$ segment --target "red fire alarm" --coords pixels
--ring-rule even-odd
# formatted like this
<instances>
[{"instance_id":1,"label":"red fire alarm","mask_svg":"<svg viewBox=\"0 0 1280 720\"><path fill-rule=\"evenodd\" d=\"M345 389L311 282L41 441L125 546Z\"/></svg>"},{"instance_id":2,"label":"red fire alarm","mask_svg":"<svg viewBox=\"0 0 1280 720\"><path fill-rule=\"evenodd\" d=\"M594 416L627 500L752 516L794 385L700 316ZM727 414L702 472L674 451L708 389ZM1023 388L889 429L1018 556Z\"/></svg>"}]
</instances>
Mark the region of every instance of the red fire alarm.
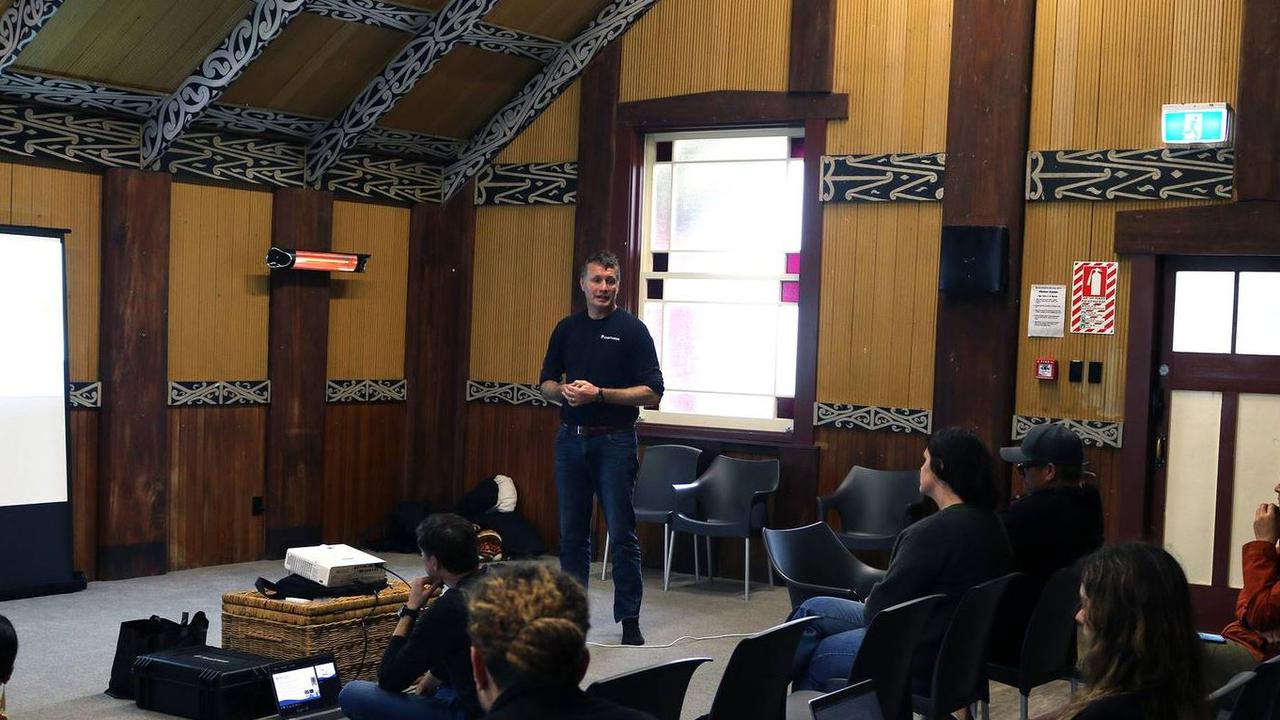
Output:
<instances>
[{"instance_id":1,"label":"red fire alarm","mask_svg":"<svg viewBox=\"0 0 1280 720\"><path fill-rule=\"evenodd\" d=\"M1053 358L1038 358L1035 362L1035 377L1039 380L1047 380L1051 381L1057 379L1057 361Z\"/></svg>"}]
</instances>

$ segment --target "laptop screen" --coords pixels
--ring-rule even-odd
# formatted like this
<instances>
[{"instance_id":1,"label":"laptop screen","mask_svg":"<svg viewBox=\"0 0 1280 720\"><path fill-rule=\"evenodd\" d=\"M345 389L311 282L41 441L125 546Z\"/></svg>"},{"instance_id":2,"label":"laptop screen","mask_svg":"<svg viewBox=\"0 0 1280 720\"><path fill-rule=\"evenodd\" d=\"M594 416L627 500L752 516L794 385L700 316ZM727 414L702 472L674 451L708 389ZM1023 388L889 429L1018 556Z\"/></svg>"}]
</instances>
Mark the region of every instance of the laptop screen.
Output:
<instances>
[{"instance_id":1,"label":"laptop screen","mask_svg":"<svg viewBox=\"0 0 1280 720\"><path fill-rule=\"evenodd\" d=\"M333 656L326 654L298 660L287 661L273 665L271 669L272 683L280 716L286 718L337 706L341 686Z\"/></svg>"},{"instance_id":2,"label":"laptop screen","mask_svg":"<svg viewBox=\"0 0 1280 720\"><path fill-rule=\"evenodd\" d=\"M810 707L814 720L884 720L872 682L867 680L810 700Z\"/></svg>"}]
</instances>

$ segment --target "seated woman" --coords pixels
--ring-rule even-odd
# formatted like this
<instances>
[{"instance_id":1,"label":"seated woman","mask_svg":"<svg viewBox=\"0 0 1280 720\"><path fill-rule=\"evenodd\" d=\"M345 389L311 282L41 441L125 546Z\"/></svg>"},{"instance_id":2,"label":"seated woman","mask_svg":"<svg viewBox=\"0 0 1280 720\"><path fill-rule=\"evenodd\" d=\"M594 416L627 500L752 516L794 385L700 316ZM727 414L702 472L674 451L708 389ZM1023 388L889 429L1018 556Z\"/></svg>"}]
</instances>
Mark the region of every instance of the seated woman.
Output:
<instances>
[{"instance_id":1,"label":"seated woman","mask_svg":"<svg viewBox=\"0 0 1280 720\"><path fill-rule=\"evenodd\" d=\"M9 680L12 674L18 647L18 641L16 633L12 624L5 616L0 615L0 720L6 720L6 708L4 686Z\"/></svg>"},{"instance_id":2,"label":"seated woman","mask_svg":"<svg viewBox=\"0 0 1280 720\"><path fill-rule=\"evenodd\" d=\"M587 695L578 686L588 668L589 656L585 643L589 616L586 595L581 585L567 574L540 564L527 564L493 575L475 588L468 599L472 666L477 693L488 719L506 720L520 718L599 718L603 720L654 720L647 714Z\"/></svg>"},{"instance_id":3,"label":"seated woman","mask_svg":"<svg viewBox=\"0 0 1280 720\"><path fill-rule=\"evenodd\" d=\"M1201 651L1193 623L1187 579L1177 561L1161 547L1138 543L1103 547L1085 560L1081 589L1081 607L1075 619L1082 626L1086 641L1080 664L1087 690L1059 716L1060 720L1190 720L1202 716Z\"/></svg>"},{"instance_id":4,"label":"seated woman","mask_svg":"<svg viewBox=\"0 0 1280 720\"><path fill-rule=\"evenodd\" d=\"M913 675L918 686L927 686L940 643L961 596L971 587L1009 572L1012 554L1005 532L993 509L998 499L992 472L992 457L974 433L958 428L945 428L933 434L923 455L919 489L937 505L940 511L904 529L895 543L885 578L874 586L865 603L821 596L806 601L791 614L793 618L814 616L820 619L810 624L798 648L793 667L793 690L821 690L830 679L846 680L868 626L880 610L911 599L937 593L948 595L923 631L913 662Z\"/></svg>"}]
</instances>

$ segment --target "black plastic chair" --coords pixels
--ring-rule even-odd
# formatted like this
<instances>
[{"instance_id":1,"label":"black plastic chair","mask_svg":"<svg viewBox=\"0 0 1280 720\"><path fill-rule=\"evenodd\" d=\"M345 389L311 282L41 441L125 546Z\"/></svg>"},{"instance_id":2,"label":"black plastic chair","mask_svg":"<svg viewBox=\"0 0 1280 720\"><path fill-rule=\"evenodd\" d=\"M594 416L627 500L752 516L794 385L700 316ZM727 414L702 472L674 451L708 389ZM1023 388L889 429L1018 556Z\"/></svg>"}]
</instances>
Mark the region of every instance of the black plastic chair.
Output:
<instances>
[{"instance_id":1,"label":"black plastic chair","mask_svg":"<svg viewBox=\"0 0 1280 720\"><path fill-rule=\"evenodd\" d=\"M793 609L811 597L826 596L858 600L865 599L876 582L884 577L885 571L870 567L849 552L826 523L817 522L802 527L791 529L763 529L763 538L772 567L786 582Z\"/></svg>"},{"instance_id":2,"label":"black plastic chair","mask_svg":"<svg viewBox=\"0 0 1280 720\"><path fill-rule=\"evenodd\" d=\"M1280 674L1280 655L1256 666L1252 672L1256 675L1242 688L1238 698L1228 717L1232 720L1274 720L1280 713Z\"/></svg>"},{"instance_id":3,"label":"black plastic chair","mask_svg":"<svg viewBox=\"0 0 1280 720\"><path fill-rule=\"evenodd\" d=\"M894 605L877 613L870 624L847 678L834 679L822 688L828 692L869 680L874 682L882 715L887 720L911 720L911 663L918 641L928 619L947 596L935 594ZM787 720L807 720L809 702L822 693L815 691L800 691L792 694L787 701Z\"/></svg>"},{"instance_id":4,"label":"black plastic chair","mask_svg":"<svg viewBox=\"0 0 1280 720\"><path fill-rule=\"evenodd\" d=\"M684 700L692 675L701 664L712 661L708 656L676 660L631 671L593 682L586 690L587 694L647 713L660 720L679 720Z\"/></svg>"},{"instance_id":5,"label":"black plastic chair","mask_svg":"<svg viewBox=\"0 0 1280 720\"><path fill-rule=\"evenodd\" d=\"M696 564L698 536L706 537L709 550L711 537L744 538L744 597L749 600L750 540L751 534L762 529L767 519L767 499L779 486L779 463L778 459L746 460L721 455L716 457L709 468L692 483L675 486L677 508L672 521L672 533L685 532L694 535L694 555ZM708 576L711 577L711 555L708 551ZM771 571L768 580L772 584Z\"/></svg>"},{"instance_id":6,"label":"black plastic chair","mask_svg":"<svg viewBox=\"0 0 1280 720\"><path fill-rule=\"evenodd\" d=\"M1017 667L988 661L988 679L1018 688L1020 695L1020 719L1027 720L1030 693L1035 688L1059 679L1069 679L1073 674L1075 663L1076 611L1079 605L1080 570L1073 566L1067 566L1055 572L1043 588L1026 628Z\"/></svg>"},{"instance_id":7,"label":"black plastic chair","mask_svg":"<svg viewBox=\"0 0 1280 720\"><path fill-rule=\"evenodd\" d=\"M697 477L696 467L702 449L681 445L657 445L645 448L637 474L633 497L636 523L663 524L663 590L667 590L669 585L670 567L668 546L671 540L671 515L675 508L675 493L673 486L677 484L687 484ZM610 538L606 531L603 548L601 580L605 580L609 559Z\"/></svg>"},{"instance_id":8,"label":"black plastic chair","mask_svg":"<svg viewBox=\"0 0 1280 720\"><path fill-rule=\"evenodd\" d=\"M929 720L949 720L953 711L978 703L982 706L984 720L989 716L989 696L985 661L991 629L1000 600L1007 586L1019 573L1012 573L972 587L964 594L944 635L934 667L931 683L931 693L927 696L912 694L913 710Z\"/></svg>"},{"instance_id":9,"label":"black plastic chair","mask_svg":"<svg viewBox=\"0 0 1280 720\"><path fill-rule=\"evenodd\" d=\"M808 709L812 720L886 720L881 711L881 706L877 698L877 691L873 681L868 680L810 699Z\"/></svg>"},{"instance_id":10,"label":"black plastic chair","mask_svg":"<svg viewBox=\"0 0 1280 720\"><path fill-rule=\"evenodd\" d=\"M905 526L908 507L922 499L919 489L919 474L917 470L887 471L854 466L832 494L817 498L819 521L826 521L828 510L835 510L841 520L842 529L838 536L844 545L851 550L891 549L897 536Z\"/></svg>"},{"instance_id":11,"label":"black plastic chair","mask_svg":"<svg viewBox=\"0 0 1280 720\"><path fill-rule=\"evenodd\" d=\"M713 699L709 714L700 720L740 720L754 718L769 720L783 720L789 677L796 649L805 627L817 618L807 617L790 621L741 640L735 648L728 662Z\"/></svg>"}]
</instances>

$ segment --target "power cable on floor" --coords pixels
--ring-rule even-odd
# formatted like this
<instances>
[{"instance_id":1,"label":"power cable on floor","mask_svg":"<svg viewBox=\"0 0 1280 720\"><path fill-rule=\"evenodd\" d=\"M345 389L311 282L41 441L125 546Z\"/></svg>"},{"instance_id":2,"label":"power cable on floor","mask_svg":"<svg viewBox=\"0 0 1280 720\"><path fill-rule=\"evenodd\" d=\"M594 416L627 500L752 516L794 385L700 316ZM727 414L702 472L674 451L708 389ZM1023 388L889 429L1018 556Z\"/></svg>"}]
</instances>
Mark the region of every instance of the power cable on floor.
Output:
<instances>
[{"instance_id":1,"label":"power cable on floor","mask_svg":"<svg viewBox=\"0 0 1280 720\"><path fill-rule=\"evenodd\" d=\"M694 642L730 638L742 638L751 637L758 633L731 633L711 636L682 636L666 644L655 644L635 645L613 644L587 641L586 645L595 647L606 648L656 649L670 648L684 641Z\"/></svg>"}]
</instances>

